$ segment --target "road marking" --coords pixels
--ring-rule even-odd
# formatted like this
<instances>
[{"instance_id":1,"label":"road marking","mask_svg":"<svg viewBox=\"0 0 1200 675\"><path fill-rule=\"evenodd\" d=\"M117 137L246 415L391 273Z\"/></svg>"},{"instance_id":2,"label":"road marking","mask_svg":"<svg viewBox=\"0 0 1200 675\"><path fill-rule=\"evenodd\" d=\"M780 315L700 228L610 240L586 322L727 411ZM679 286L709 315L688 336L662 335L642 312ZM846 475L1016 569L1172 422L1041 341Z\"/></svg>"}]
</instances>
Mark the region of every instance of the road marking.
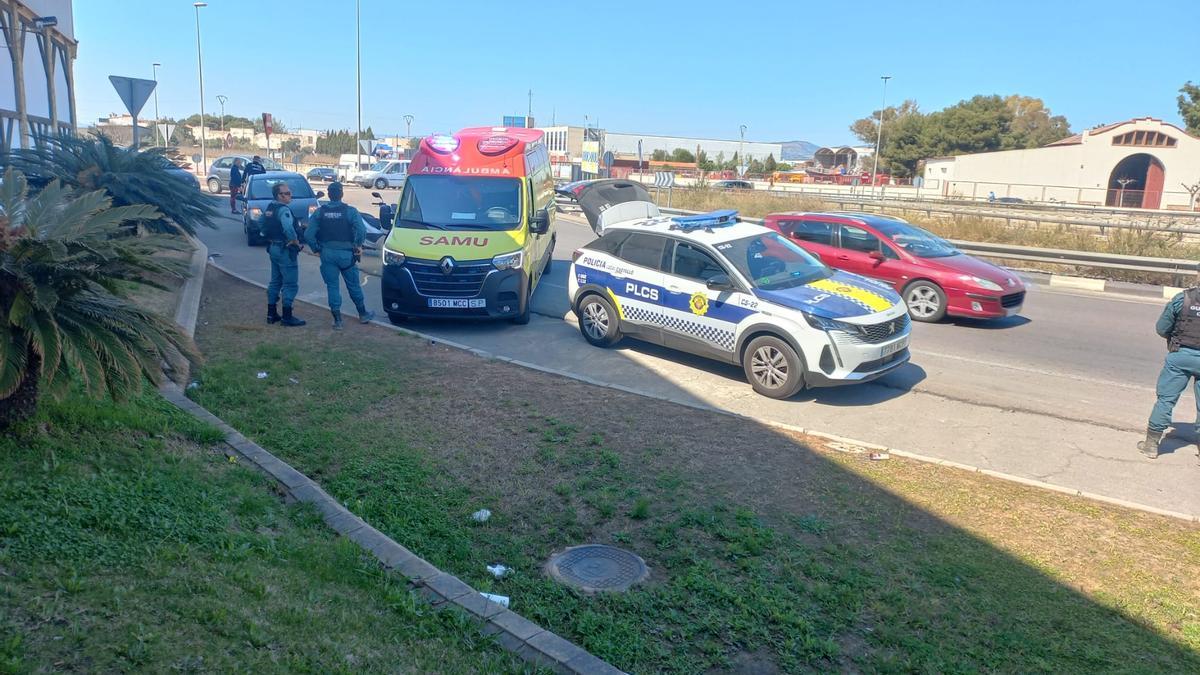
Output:
<instances>
[{"instance_id":1,"label":"road marking","mask_svg":"<svg viewBox=\"0 0 1200 675\"><path fill-rule=\"evenodd\" d=\"M930 356L974 364L1032 374L1070 379L1088 383L1110 386L1142 392L1154 392L1156 388L1147 386L1120 382L1056 371L983 360L973 357L967 357L939 352L922 350L911 350L913 354Z\"/></svg>"}]
</instances>

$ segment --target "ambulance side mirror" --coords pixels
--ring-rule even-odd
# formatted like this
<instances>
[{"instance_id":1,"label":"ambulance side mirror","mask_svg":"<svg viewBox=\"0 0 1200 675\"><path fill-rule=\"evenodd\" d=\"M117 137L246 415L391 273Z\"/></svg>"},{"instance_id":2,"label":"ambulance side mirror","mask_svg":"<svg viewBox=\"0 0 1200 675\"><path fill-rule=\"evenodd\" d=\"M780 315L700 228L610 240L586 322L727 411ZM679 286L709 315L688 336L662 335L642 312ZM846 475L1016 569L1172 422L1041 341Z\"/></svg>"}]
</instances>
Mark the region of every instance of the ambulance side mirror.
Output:
<instances>
[{"instance_id":1,"label":"ambulance side mirror","mask_svg":"<svg viewBox=\"0 0 1200 675\"><path fill-rule=\"evenodd\" d=\"M539 209L535 213L532 221L530 225L530 231L534 234L542 235L548 232L550 225L549 212L545 209Z\"/></svg>"}]
</instances>

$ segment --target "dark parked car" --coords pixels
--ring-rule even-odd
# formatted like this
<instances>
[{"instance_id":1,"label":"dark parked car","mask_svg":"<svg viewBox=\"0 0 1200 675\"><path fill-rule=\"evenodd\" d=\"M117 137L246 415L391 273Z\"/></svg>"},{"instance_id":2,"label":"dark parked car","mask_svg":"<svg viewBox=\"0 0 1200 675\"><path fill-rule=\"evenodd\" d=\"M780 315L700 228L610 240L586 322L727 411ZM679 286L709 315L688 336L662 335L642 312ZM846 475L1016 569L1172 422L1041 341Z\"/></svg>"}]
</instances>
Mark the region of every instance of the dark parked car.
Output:
<instances>
[{"instance_id":1,"label":"dark parked car","mask_svg":"<svg viewBox=\"0 0 1200 675\"><path fill-rule=\"evenodd\" d=\"M176 166L166 167L167 173L185 183L193 187L198 191L200 190L200 184L198 178L190 170Z\"/></svg>"},{"instance_id":2,"label":"dark parked car","mask_svg":"<svg viewBox=\"0 0 1200 675\"><path fill-rule=\"evenodd\" d=\"M316 167L308 171L306 176L309 181L314 181L333 182L337 180L337 173L333 168L327 167Z\"/></svg>"},{"instance_id":3,"label":"dark parked car","mask_svg":"<svg viewBox=\"0 0 1200 675\"><path fill-rule=\"evenodd\" d=\"M292 199L289 206L297 223L301 225L306 224L309 217L318 207L318 200L325 193L314 193L308 181L299 173L284 171L270 171L266 173L252 176L239 200L244 202L243 217L244 229L249 247L266 243L259 234L259 223L263 209L273 200L272 191L274 185L285 181L291 189Z\"/></svg>"},{"instance_id":4,"label":"dark parked car","mask_svg":"<svg viewBox=\"0 0 1200 675\"><path fill-rule=\"evenodd\" d=\"M721 180L713 182L712 187L716 189L731 190L754 190L753 186L749 181L741 180Z\"/></svg>"},{"instance_id":5,"label":"dark parked car","mask_svg":"<svg viewBox=\"0 0 1200 675\"><path fill-rule=\"evenodd\" d=\"M227 155L213 161L210 165L206 180L208 191L213 194L218 194L229 189L230 170L235 159L242 159L243 163L242 168L252 160L253 155L240 155ZM276 161L260 156L262 164L267 171L283 171L284 167Z\"/></svg>"}]
</instances>

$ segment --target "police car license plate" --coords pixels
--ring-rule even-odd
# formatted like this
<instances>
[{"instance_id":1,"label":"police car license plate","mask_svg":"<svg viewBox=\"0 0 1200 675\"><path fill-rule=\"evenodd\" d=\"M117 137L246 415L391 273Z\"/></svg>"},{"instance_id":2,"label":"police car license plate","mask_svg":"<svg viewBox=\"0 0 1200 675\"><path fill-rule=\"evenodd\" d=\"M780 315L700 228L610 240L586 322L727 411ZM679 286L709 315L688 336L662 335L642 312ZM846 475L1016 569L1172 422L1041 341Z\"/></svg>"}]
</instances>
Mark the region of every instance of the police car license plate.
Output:
<instances>
[{"instance_id":1,"label":"police car license plate","mask_svg":"<svg viewBox=\"0 0 1200 675\"><path fill-rule=\"evenodd\" d=\"M906 338L905 340L901 340L889 345L884 346L881 351L881 357L885 357L898 352L902 350L908 346L908 341Z\"/></svg>"},{"instance_id":2,"label":"police car license plate","mask_svg":"<svg viewBox=\"0 0 1200 675\"><path fill-rule=\"evenodd\" d=\"M427 304L429 308L481 308L486 307L486 299L469 299L447 298L427 298Z\"/></svg>"}]
</instances>

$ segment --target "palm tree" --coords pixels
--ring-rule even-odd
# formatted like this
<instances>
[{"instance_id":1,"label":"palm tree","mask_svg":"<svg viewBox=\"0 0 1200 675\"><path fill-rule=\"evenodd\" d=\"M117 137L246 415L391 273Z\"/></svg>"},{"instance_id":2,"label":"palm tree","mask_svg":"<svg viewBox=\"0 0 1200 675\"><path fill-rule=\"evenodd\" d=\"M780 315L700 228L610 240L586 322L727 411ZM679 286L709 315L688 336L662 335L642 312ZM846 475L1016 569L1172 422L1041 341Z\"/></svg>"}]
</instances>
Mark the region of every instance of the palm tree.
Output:
<instances>
[{"instance_id":1,"label":"palm tree","mask_svg":"<svg viewBox=\"0 0 1200 675\"><path fill-rule=\"evenodd\" d=\"M124 398L138 391L146 378L160 383L165 366L181 373L186 362L198 358L191 342L174 324L127 301L124 294L141 284L158 286L147 274L181 274L183 267L154 257L165 248L179 250L186 247L175 235L119 236L131 221L152 220L161 216L152 205L112 207L112 200L102 189L80 194L53 180L31 199L25 175L9 167L0 186L0 430L34 414L41 389L60 396L75 382L90 396Z\"/></svg>"},{"instance_id":2,"label":"palm tree","mask_svg":"<svg viewBox=\"0 0 1200 675\"><path fill-rule=\"evenodd\" d=\"M160 148L140 150L115 146L110 138L101 134L91 138L82 138L67 136L42 137L34 148L20 149L0 154L0 166L11 166L23 172L34 190L41 190L53 180L84 191L104 190L117 207L144 204L156 206L159 213L143 223L149 230L160 232L176 232L179 228L192 235L198 226L212 226L212 209L208 198L200 192L190 180L182 180L178 169L168 156L169 150Z\"/></svg>"}]
</instances>

